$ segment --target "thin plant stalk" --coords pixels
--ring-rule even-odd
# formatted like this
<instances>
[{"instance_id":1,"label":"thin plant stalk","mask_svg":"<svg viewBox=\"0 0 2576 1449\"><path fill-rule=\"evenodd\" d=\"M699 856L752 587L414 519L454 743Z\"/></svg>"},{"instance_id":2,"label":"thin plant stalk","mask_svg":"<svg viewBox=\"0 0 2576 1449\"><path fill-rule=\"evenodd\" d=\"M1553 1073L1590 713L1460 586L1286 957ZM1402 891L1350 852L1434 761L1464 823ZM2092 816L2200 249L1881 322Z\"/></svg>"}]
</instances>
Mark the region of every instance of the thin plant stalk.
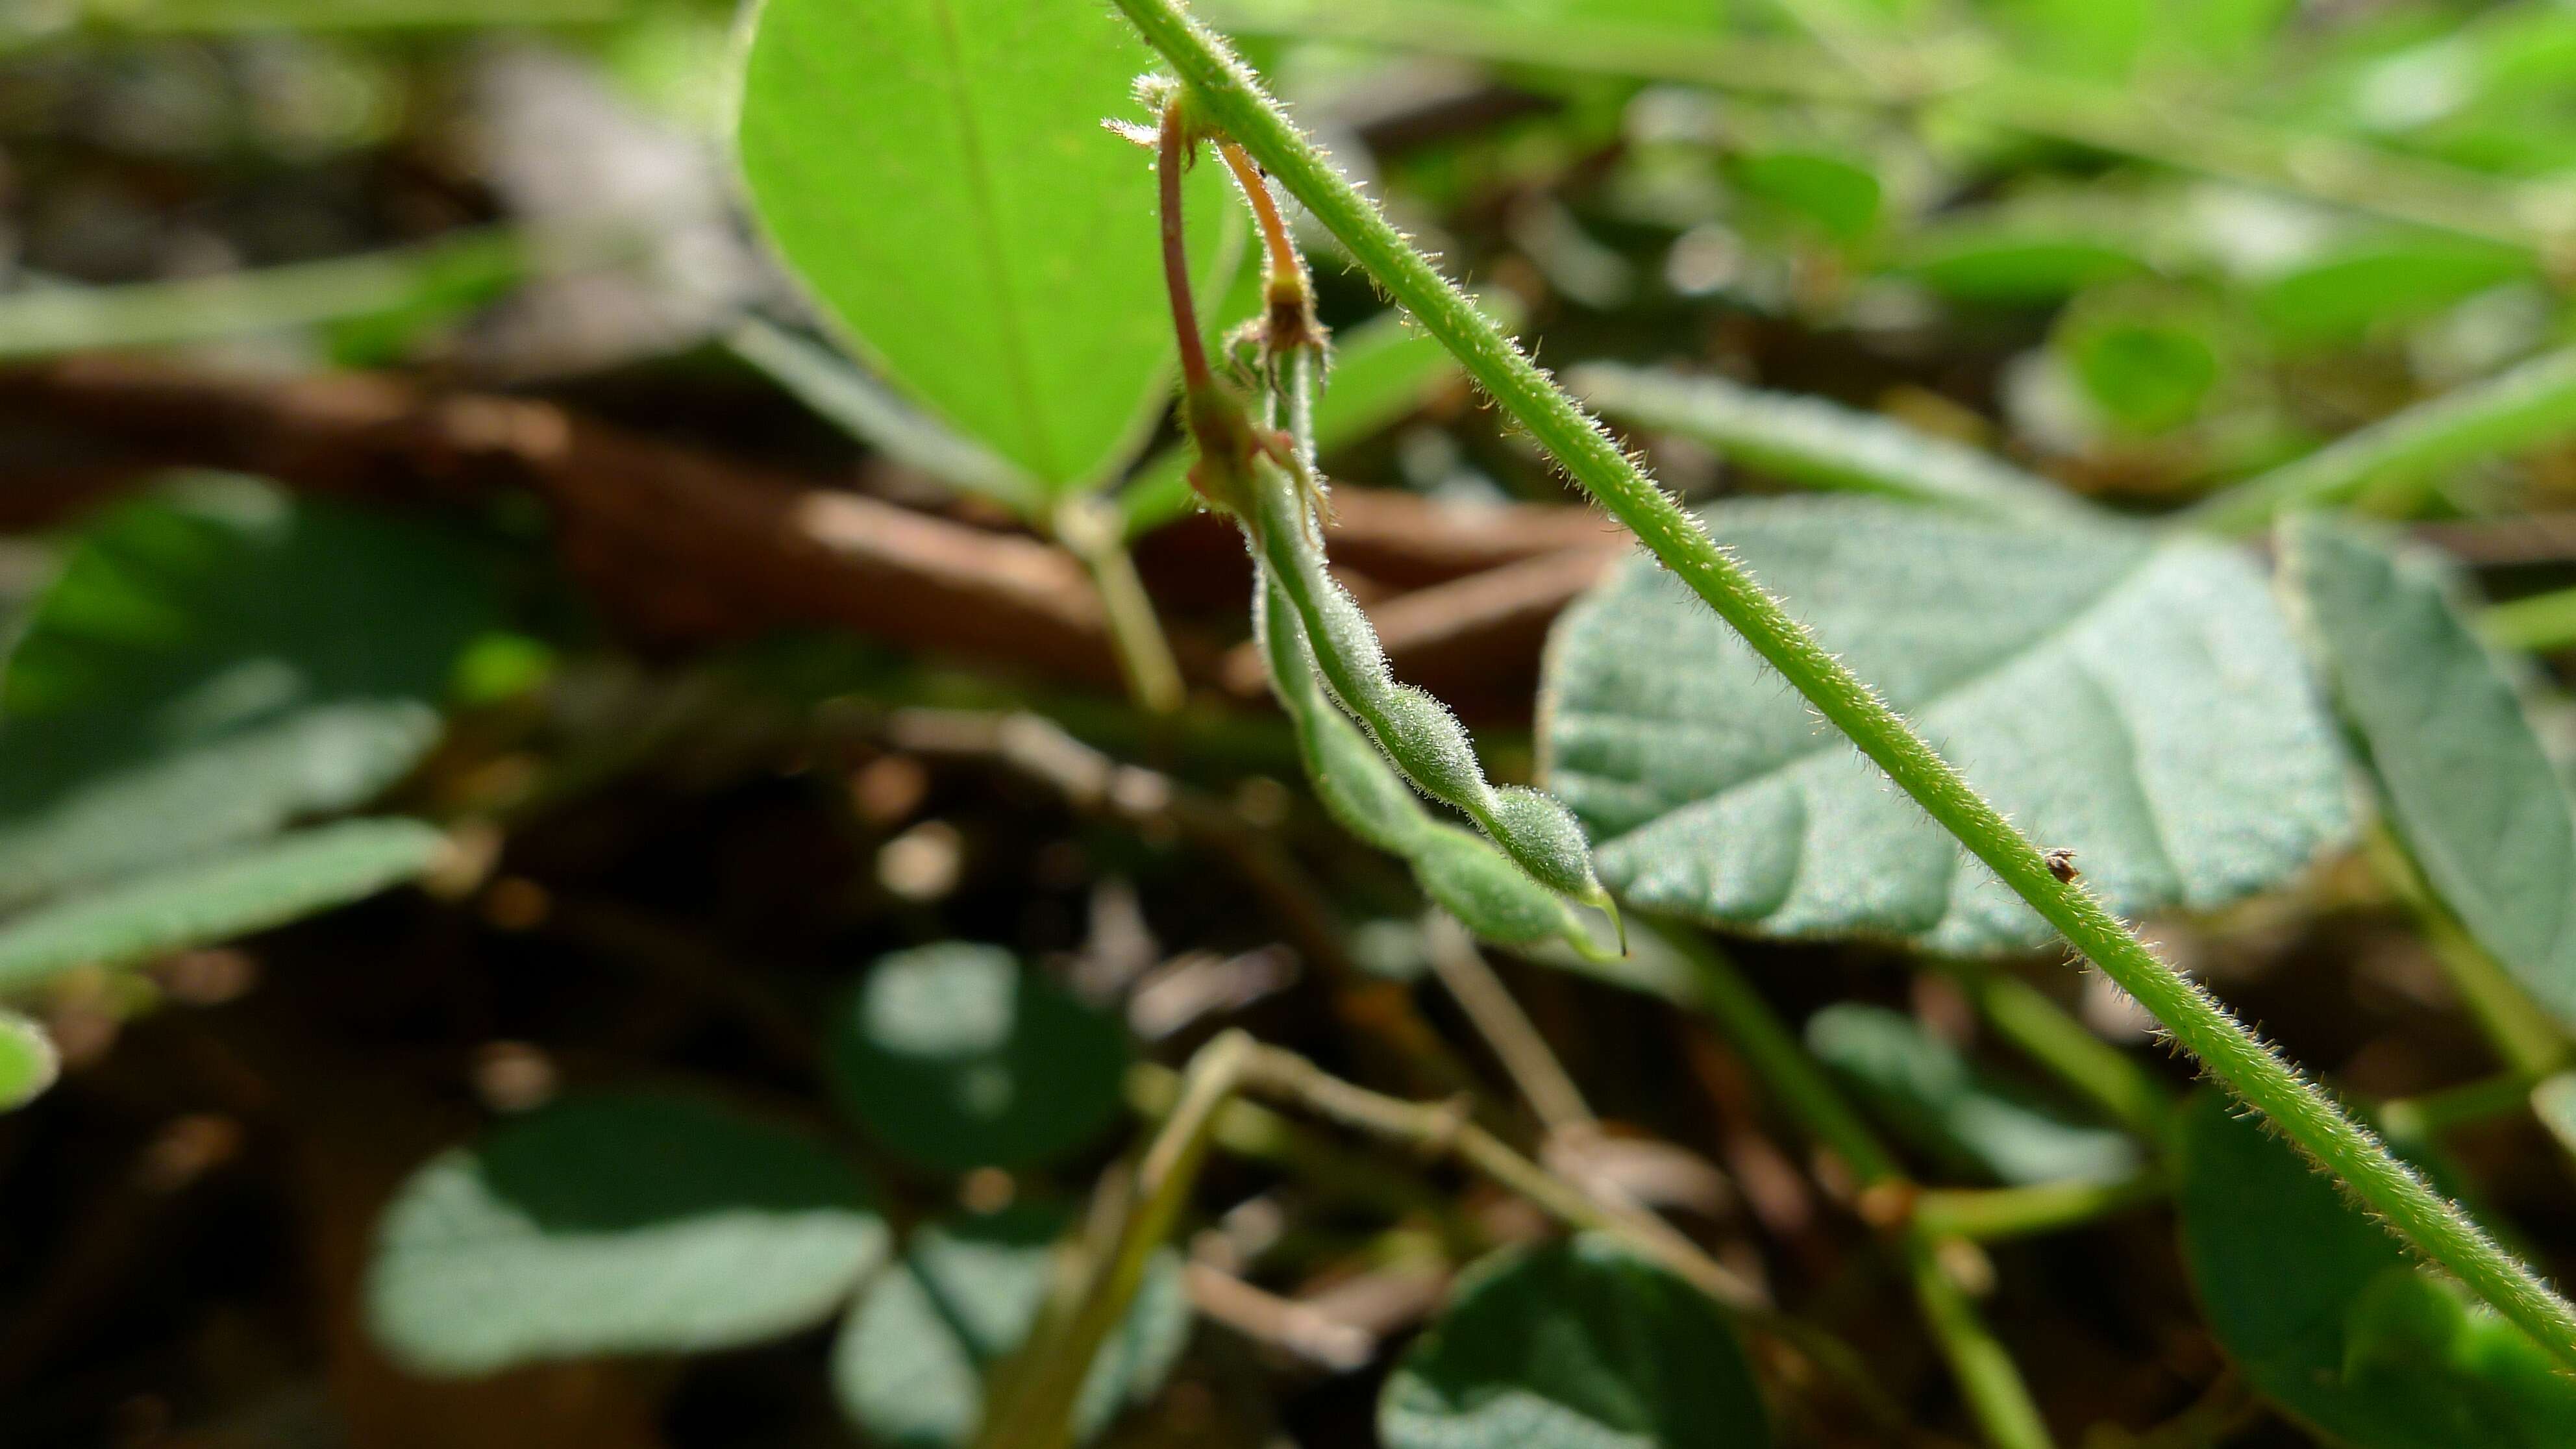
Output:
<instances>
[{"instance_id":1,"label":"thin plant stalk","mask_svg":"<svg viewBox=\"0 0 2576 1449\"><path fill-rule=\"evenodd\" d=\"M2380 1219L2572 1367L2576 1367L2576 1310L2516 1259L2198 985L2159 958L2079 882L2060 881L2039 849L1963 779L1888 703L1837 659L1630 458L1324 159L1230 51L1173 0L1116 0L1121 9L1191 88L1206 118L1237 142L1334 234L1383 289L1457 356L1470 375L1583 487L1768 660L1821 714L2109 977L2140 1002L2216 1077L2352 1191Z\"/></svg>"},{"instance_id":2,"label":"thin plant stalk","mask_svg":"<svg viewBox=\"0 0 2576 1449\"><path fill-rule=\"evenodd\" d=\"M2576 645L2576 589L2561 589L2491 606L2478 618L2482 634L2494 645L2539 653L2552 653Z\"/></svg>"},{"instance_id":3,"label":"thin plant stalk","mask_svg":"<svg viewBox=\"0 0 2576 1449\"><path fill-rule=\"evenodd\" d=\"M1224 1033L1200 1049L1185 1072L1178 1099L1136 1170L1134 1187L1113 1245L1091 1276L1069 1317L1054 1331L1032 1330L1026 1355L996 1393L996 1407L978 1441L983 1449L1064 1449L1070 1442L1073 1407L1100 1346L1124 1317L1142 1283L1152 1254L1166 1242L1187 1202L1218 1125L1220 1110L1232 1097L1256 1049L1252 1037L1238 1030Z\"/></svg>"},{"instance_id":4,"label":"thin plant stalk","mask_svg":"<svg viewBox=\"0 0 2576 1449\"><path fill-rule=\"evenodd\" d=\"M2365 853L2438 961L2465 1008L2508 1069L2535 1080L2566 1066L2572 1051L2568 1036L2435 896L2412 856L2392 831L2383 826L2370 832Z\"/></svg>"},{"instance_id":5,"label":"thin plant stalk","mask_svg":"<svg viewBox=\"0 0 2576 1449\"><path fill-rule=\"evenodd\" d=\"M1088 493L1068 500L1055 511L1055 537L1084 564L1100 597L1105 621L1130 696L1147 715L1168 716L1179 710L1186 698L1183 678L1152 601L1144 587L1125 542L1123 526L1114 504Z\"/></svg>"},{"instance_id":6,"label":"thin plant stalk","mask_svg":"<svg viewBox=\"0 0 2576 1449\"><path fill-rule=\"evenodd\" d=\"M1979 967L1962 967L1956 974L1980 1012L1999 1037L2088 1100L2112 1120L2149 1142L2162 1142L2172 1118L2173 1094L2145 1067L2092 1032L2037 988L2007 973Z\"/></svg>"},{"instance_id":7,"label":"thin plant stalk","mask_svg":"<svg viewBox=\"0 0 2576 1449\"><path fill-rule=\"evenodd\" d=\"M2402 1142L2427 1142L2455 1128L2531 1110L2531 1088L2541 1079L2520 1072L2508 1071L2447 1088L2381 1103L2377 1113L2387 1135Z\"/></svg>"},{"instance_id":8,"label":"thin plant stalk","mask_svg":"<svg viewBox=\"0 0 2576 1449\"><path fill-rule=\"evenodd\" d=\"M2139 1173L2104 1182L2076 1180L1997 1188L1923 1190L1914 1200L1911 1218L1917 1231L1934 1238L1953 1237L1982 1242L2038 1235L2089 1225L2115 1212L2161 1200L2166 1194L2166 1184L2152 1173Z\"/></svg>"},{"instance_id":9,"label":"thin plant stalk","mask_svg":"<svg viewBox=\"0 0 2576 1449\"><path fill-rule=\"evenodd\" d=\"M1862 1190L1858 1207L1873 1226L1890 1227L1926 1325L1988 1443L1996 1449L2047 1449L2052 1442L2024 1379L1982 1321L1971 1299L1940 1262L1940 1238L1912 1221L1911 1209L1919 1194L1894 1157L1753 987L1722 953L1688 929L1649 926L1694 964L1700 1000L1723 1034L1809 1136L1841 1158Z\"/></svg>"},{"instance_id":10,"label":"thin plant stalk","mask_svg":"<svg viewBox=\"0 0 2576 1449\"><path fill-rule=\"evenodd\" d=\"M1432 970L1494 1053L1534 1113L1551 1133L1577 1131L1598 1127L1598 1119L1536 1025L1476 947L1471 934L1453 918L1435 911L1424 926Z\"/></svg>"},{"instance_id":11,"label":"thin plant stalk","mask_svg":"<svg viewBox=\"0 0 2576 1449\"><path fill-rule=\"evenodd\" d=\"M2576 432L2576 347L2544 354L2497 375L2403 409L2300 458L2202 500L2181 516L2196 526L2232 534L2256 531L2284 512L2343 503L2380 484L2417 484L2445 469L2529 448Z\"/></svg>"}]
</instances>

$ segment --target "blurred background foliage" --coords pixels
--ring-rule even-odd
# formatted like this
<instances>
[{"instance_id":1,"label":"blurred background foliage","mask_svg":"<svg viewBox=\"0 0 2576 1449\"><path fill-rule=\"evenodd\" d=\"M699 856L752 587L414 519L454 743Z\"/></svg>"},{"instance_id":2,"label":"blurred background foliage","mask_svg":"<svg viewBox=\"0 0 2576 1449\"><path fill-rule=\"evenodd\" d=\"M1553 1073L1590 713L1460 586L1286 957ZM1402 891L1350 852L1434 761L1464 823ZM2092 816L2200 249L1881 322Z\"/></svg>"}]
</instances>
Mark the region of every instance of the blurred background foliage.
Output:
<instances>
[{"instance_id":1,"label":"blurred background foliage","mask_svg":"<svg viewBox=\"0 0 2576 1449\"><path fill-rule=\"evenodd\" d=\"M2061 1444L2566 1443L2567 1395L2259 1138L2200 1101L2130 1004L2039 950L1978 967L1885 940L1657 944L1587 973L1539 949L1484 965L1391 858L1355 848L1316 807L1245 640L1246 574L1230 532L1192 514L1168 424L1122 453L1124 478L1031 479L933 420L938 399L849 361L750 219L731 141L744 17L711 0L0 0L0 835L1 1099L0 1286L0 1438L14 1445L958 1445L1050 1291L1050 1242L1076 1237L1194 1045L1235 1023L1398 1097L1451 1100L1589 1190L1664 1210L1727 1268L1852 1345L1921 1443L2015 1442L1943 1365L1982 1314ZM2576 7L2362 0L1217 0L1204 8L1390 211L1695 502L1825 483L1997 510L2093 504L2257 533L2281 498L2349 503L2448 557L2407 573L2342 534L2298 539L2299 588L2385 630L2315 631L2389 820L2272 893L2219 910L2186 880L2157 898L2156 939L2561 1273L2576 1261L2565 1033L2514 991L2553 1005L2576 852L2496 854L2442 771L2481 759L2500 800L2564 804L2576 553ZM1076 1423L1122 1444L1491 1443L1455 1422L1497 1382L1642 1442L1888 1443L1889 1432L1632 1263L1464 1172L1246 1113L1081 1394ZM1346 510L1334 547L1410 677L1457 705L1500 778L1536 773L1542 638L1608 557L1551 469L1315 235L1303 235L1343 357L1320 427ZM1186 703L1131 705L1095 602L1131 582L1162 620ZM1647 1322L1670 1343L1555 1382L1525 1330L1551 1304L1574 1344ZM1572 1084L1575 1132L1477 992L1499 974ZM2327 782L2276 813L2299 851L2342 839L2341 758L2320 742ZM2233 552L2157 598L2166 623L2260 591ZM1249 313L1239 237L1207 228L1208 298ZM1878 1252L1908 1176L1952 1235ZM1948 581L1883 594L1929 616L1985 578L1971 549ZM2406 705L2459 698L2458 738L2425 742ZM2252 683L2189 700L2212 720L2270 694ZM1637 1397L1621 1374L1692 1376L1694 1393ZM1855 1136L1796 1124L1847 1093ZM857 213L917 203L895 191L825 198Z\"/></svg>"}]
</instances>

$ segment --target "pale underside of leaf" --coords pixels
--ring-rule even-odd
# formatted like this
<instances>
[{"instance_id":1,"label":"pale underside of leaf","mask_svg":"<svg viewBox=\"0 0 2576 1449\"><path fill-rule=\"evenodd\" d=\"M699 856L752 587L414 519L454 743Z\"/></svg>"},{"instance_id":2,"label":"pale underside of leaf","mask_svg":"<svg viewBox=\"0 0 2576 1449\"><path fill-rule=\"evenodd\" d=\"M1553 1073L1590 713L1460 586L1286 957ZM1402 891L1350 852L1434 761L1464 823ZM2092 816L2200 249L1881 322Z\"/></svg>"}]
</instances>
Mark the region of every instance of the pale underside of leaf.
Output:
<instances>
[{"instance_id":1,"label":"pale underside of leaf","mask_svg":"<svg viewBox=\"0 0 2576 1449\"><path fill-rule=\"evenodd\" d=\"M2349 828L2340 753L2258 571L2226 547L2102 524L2011 525L1853 499L1787 499L1727 505L1707 515L1713 533L2038 843L2074 850L2086 884L2122 913L2219 906L2286 877ZM1625 569L1566 615L1550 644L1541 741L1549 780L1592 830L1601 876L1631 902L1775 936L1887 936L1962 955L2038 945L2051 937L2042 921L1804 704L1739 638L1677 582L1642 561Z\"/></svg>"},{"instance_id":2,"label":"pale underside of leaf","mask_svg":"<svg viewBox=\"0 0 2576 1449\"><path fill-rule=\"evenodd\" d=\"M790 1130L695 1099L636 1094L571 1099L500 1127L483 1141L436 1157L408 1179L379 1222L367 1282L367 1313L373 1334L407 1365L422 1372L476 1375L531 1361L617 1353L689 1351L735 1346L802 1329L828 1318L884 1257L890 1237L861 1180L821 1146Z\"/></svg>"},{"instance_id":3,"label":"pale underside of leaf","mask_svg":"<svg viewBox=\"0 0 2576 1449\"><path fill-rule=\"evenodd\" d=\"M0 925L0 992L24 991L64 971L86 965L114 966L275 926L365 896L429 870L445 844L439 831L413 820L379 819L350 821L287 833L258 843L234 847L210 859L172 866L42 906Z\"/></svg>"},{"instance_id":4,"label":"pale underside of leaf","mask_svg":"<svg viewBox=\"0 0 2576 1449\"><path fill-rule=\"evenodd\" d=\"M2285 527L2283 552L2305 627L2320 643L2343 712L2366 746L2391 822L2433 889L2514 979L2564 1022L2576 1022L2576 810L2524 710L2514 682L2459 611L2459 583L2437 559L2394 550L2371 530L2305 516Z\"/></svg>"}]
</instances>

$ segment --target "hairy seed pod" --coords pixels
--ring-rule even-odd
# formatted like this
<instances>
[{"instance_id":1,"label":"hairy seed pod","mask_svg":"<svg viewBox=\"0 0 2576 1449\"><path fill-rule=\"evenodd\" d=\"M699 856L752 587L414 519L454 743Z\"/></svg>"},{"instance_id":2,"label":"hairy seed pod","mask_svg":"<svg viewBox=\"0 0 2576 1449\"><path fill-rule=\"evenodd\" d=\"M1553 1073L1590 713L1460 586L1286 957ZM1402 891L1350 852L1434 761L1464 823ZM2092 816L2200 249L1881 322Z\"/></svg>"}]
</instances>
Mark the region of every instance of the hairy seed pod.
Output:
<instances>
[{"instance_id":1,"label":"hairy seed pod","mask_svg":"<svg viewBox=\"0 0 2576 1449\"><path fill-rule=\"evenodd\" d=\"M1524 786L1499 791L1486 780L1464 726L1429 692L1395 682L1374 629L1356 602L1326 571L1303 488L1265 457L1254 459L1255 510L1244 519L1261 565L1307 630L1320 675L1345 709L1365 726L1387 758L1423 792L1463 811L1530 876L1550 889L1614 914L1616 908L1595 875L1582 829L1560 802Z\"/></svg>"},{"instance_id":2,"label":"hairy seed pod","mask_svg":"<svg viewBox=\"0 0 2576 1449\"><path fill-rule=\"evenodd\" d=\"M1478 936L1503 945L1530 945L1559 936L1587 960L1612 960L1620 953L1597 946L1564 898L1535 881L1487 839L1431 817L1416 796L1322 687L1305 630L1292 604L1265 579L1256 584L1252 618L1275 691L1292 722L1308 774L1327 811L1352 834L1407 861L1426 895Z\"/></svg>"}]
</instances>

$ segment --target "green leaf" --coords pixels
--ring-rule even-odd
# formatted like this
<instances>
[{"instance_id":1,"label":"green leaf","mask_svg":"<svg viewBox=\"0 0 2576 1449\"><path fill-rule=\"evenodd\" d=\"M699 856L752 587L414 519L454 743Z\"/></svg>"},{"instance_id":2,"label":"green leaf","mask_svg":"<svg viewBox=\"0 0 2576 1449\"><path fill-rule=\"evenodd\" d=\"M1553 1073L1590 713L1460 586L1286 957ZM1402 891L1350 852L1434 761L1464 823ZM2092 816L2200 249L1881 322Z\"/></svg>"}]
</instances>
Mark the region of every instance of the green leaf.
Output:
<instances>
[{"instance_id":1,"label":"green leaf","mask_svg":"<svg viewBox=\"0 0 2576 1449\"><path fill-rule=\"evenodd\" d=\"M2163 433L2193 419L2219 378L2220 365L2217 350L2199 329L2173 322L2135 318L2103 318L2079 326L2061 341L2070 365L2090 397L2116 422L2135 433Z\"/></svg>"},{"instance_id":2,"label":"green leaf","mask_svg":"<svg viewBox=\"0 0 2576 1449\"><path fill-rule=\"evenodd\" d=\"M1981 1072L1952 1046L1907 1017L1882 1008L1846 1003L1826 1007L1808 1020L1805 1036L1808 1049L1844 1080L1890 1128L1953 1171L1967 1171L2017 1185L2067 1181L2108 1182L2134 1175L2142 1163L2136 1144L2119 1132L2069 1121L2044 1107L2035 1095L2018 1092Z\"/></svg>"},{"instance_id":3,"label":"green leaf","mask_svg":"<svg viewBox=\"0 0 2576 1449\"><path fill-rule=\"evenodd\" d=\"M2282 526L2284 566L2303 628L2315 643L2343 715L2363 745L2390 823L2434 890L2470 933L2527 992L2565 1024L2576 1024L2576 880L2576 815L2510 679L2483 646L2462 607L2462 583L2433 556L2397 549L2374 529L2321 516L2299 516Z\"/></svg>"},{"instance_id":4,"label":"green leaf","mask_svg":"<svg viewBox=\"0 0 2576 1449\"><path fill-rule=\"evenodd\" d=\"M0 1009L0 1113L18 1110L46 1091L58 1078L60 1065L59 1054L42 1024L10 1010Z\"/></svg>"},{"instance_id":5,"label":"green leaf","mask_svg":"<svg viewBox=\"0 0 2576 1449\"><path fill-rule=\"evenodd\" d=\"M844 1106L890 1147L927 1166L961 1171L983 1166L1019 1167L1045 1162L1082 1146L1116 1117L1129 1051L1121 1025L994 947L949 941L885 957L873 967L832 1022L828 1066Z\"/></svg>"},{"instance_id":6,"label":"green leaf","mask_svg":"<svg viewBox=\"0 0 2576 1449\"><path fill-rule=\"evenodd\" d=\"M1750 467L1811 486L1873 493L1994 513L2070 513L2080 506L2054 484L1974 448L1918 431L1893 419L1849 409L1821 398L1751 389L1715 376L1694 376L1608 364L1584 364L1569 373L1570 387L1614 421L1682 434Z\"/></svg>"},{"instance_id":7,"label":"green leaf","mask_svg":"<svg viewBox=\"0 0 2576 1449\"><path fill-rule=\"evenodd\" d=\"M751 38L737 135L753 202L776 245L875 368L948 423L1049 485L1062 488L1104 479L1136 444L1157 410L1174 344L1160 270L1154 178L1146 156L1102 128L1103 120L1141 117L1130 86L1154 59L1133 31L1103 7L1038 0L766 0ZM1189 180L1190 251L1203 278L1222 277L1241 228L1219 166L1201 165Z\"/></svg>"},{"instance_id":8,"label":"green leaf","mask_svg":"<svg viewBox=\"0 0 2576 1449\"><path fill-rule=\"evenodd\" d=\"M2203 1093L2183 1114L2177 1160L2181 1244L2191 1278L2213 1332L2253 1385L2287 1413L2335 1443L2357 1449L2542 1449L2576 1442L2576 1386L2528 1336L2411 1263L2401 1245L2296 1153L2215 1093Z\"/></svg>"},{"instance_id":9,"label":"green leaf","mask_svg":"<svg viewBox=\"0 0 2576 1449\"><path fill-rule=\"evenodd\" d=\"M2320 346L2355 343L2376 327L2415 321L2489 287L2533 274L2531 257L2514 249L2442 238L2396 240L2351 247L2302 266L2255 289L2252 300L2256 314L2290 342Z\"/></svg>"},{"instance_id":10,"label":"green leaf","mask_svg":"<svg viewBox=\"0 0 2576 1449\"><path fill-rule=\"evenodd\" d=\"M472 232L400 250L187 279L103 287L54 286L0 295L0 360L13 361L68 352L166 347L317 324L369 319L409 324L385 335L399 340L425 323L471 309L518 282L527 265L520 239L503 233Z\"/></svg>"},{"instance_id":11,"label":"green leaf","mask_svg":"<svg viewBox=\"0 0 2576 1449\"><path fill-rule=\"evenodd\" d=\"M1847 246L1865 239L1877 223L1881 204L1881 186L1873 172L1842 157L1820 152L1781 150L1733 158L1728 167L1728 177L1739 190L1808 220L1834 240Z\"/></svg>"},{"instance_id":12,"label":"green leaf","mask_svg":"<svg viewBox=\"0 0 2576 1449\"><path fill-rule=\"evenodd\" d=\"M1378 1433L1389 1449L1757 1449L1771 1442L1767 1416L1746 1355L1722 1313L1703 1293L1606 1239L1589 1235L1536 1249L1498 1254L1462 1275L1450 1306L1409 1351L1380 1394Z\"/></svg>"},{"instance_id":13,"label":"green leaf","mask_svg":"<svg viewBox=\"0 0 2576 1449\"><path fill-rule=\"evenodd\" d=\"M1054 1207L1018 1204L995 1215L946 1219L918 1230L895 1267L875 1280L845 1324L833 1350L832 1379L843 1409L874 1441L902 1449L952 1449L970 1439L982 1419L986 1375L1020 1347L1046 1295L1052 1247L1068 1226L1069 1215ZM1186 1343L1192 1318L1179 1254L1165 1248L1154 1254L1123 1323L1104 1341L1076 1400L1072 1421L1078 1441L1096 1436L1125 1407L1144 1403L1159 1390Z\"/></svg>"},{"instance_id":14,"label":"green leaf","mask_svg":"<svg viewBox=\"0 0 2576 1449\"><path fill-rule=\"evenodd\" d=\"M314 827L219 851L204 859L160 868L39 906L0 924L0 994L23 992L66 970L88 965L117 966L258 931L358 899L427 872L445 846L444 836L426 824L404 819L370 819Z\"/></svg>"},{"instance_id":15,"label":"green leaf","mask_svg":"<svg viewBox=\"0 0 2576 1449\"><path fill-rule=\"evenodd\" d=\"M484 553L431 527L288 496L247 479L202 478L112 510L75 538L58 577L37 602L0 680L0 910L263 836L300 817L363 804L405 775L439 738L439 710L460 654L497 616L495 573Z\"/></svg>"},{"instance_id":16,"label":"green leaf","mask_svg":"<svg viewBox=\"0 0 2576 1449\"><path fill-rule=\"evenodd\" d=\"M1872 681L1990 799L2042 845L2073 850L2086 883L2117 913L2218 906L2282 880L2349 829L2341 751L2261 576L2243 554L2209 541L2086 522L2012 523L1858 499L1796 498L1729 503L1704 514L1711 531L1863 678ZM1558 621L1547 656L1541 744L1548 780L1590 828L1601 878L1633 904L1781 937L1896 937L1955 955L2033 946L2053 938L2043 921L1810 712L1741 639L1677 580L1641 560L1608 579Z\"/></svg>"},{"instance_id":17,"label":"green leaf","mask_svg":"<svg viewBox=\"0 0 2576 1449\"><path fill-rule=\"evenodd\" d=\"M1912 241L1898 271L1955 300L1993 305L2035 305L2056 302L2092 286L2150 270L2148 262L2134 248L2110 240L2072 235L2033 234L2009 223L1997 228L1971 224L1925 232Z\"/></svg>"},{"instance_id":18,"label":"green leaf","mask_svg":"<svg viewBox=\"0 0 2576 1449\"><path fill-rule=\"evenodd\" d=\"M379 1222L366 1282L366 1312L376 1338L403 1363L424 1373L480 1374L531 1361L604 1354L706 1350L756 1343L829 1319L887 1252L888 1232L858 1174L802 1134L695 1099L651 1093L568 1099L430 1161L403 1185Z\"/></svg>"}]
</instances>

